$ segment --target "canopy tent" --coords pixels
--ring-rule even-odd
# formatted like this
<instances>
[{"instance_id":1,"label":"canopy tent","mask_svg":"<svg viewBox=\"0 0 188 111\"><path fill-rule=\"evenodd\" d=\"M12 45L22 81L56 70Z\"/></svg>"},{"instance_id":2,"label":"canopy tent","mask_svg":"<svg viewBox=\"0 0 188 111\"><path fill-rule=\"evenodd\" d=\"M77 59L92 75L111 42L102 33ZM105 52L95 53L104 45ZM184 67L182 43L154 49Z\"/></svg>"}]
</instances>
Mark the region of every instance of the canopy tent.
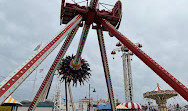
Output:
<instances>
[{"instance_id":1,"label":"canopy tent","mask_svg":"<svg viewBox=\"0 0 188 111\"><path fill-rule=\"evenodd\" d=\"M22 106L22 104L14 99L12 96L9 96L2 105L1 107L0 105L0 111L17 111L18 106Z\"/></svg>"},{"instance_id":2,"label":"canopy tent","mask_svg":"<svg viewBox=\"0 0 188 111\"><path fill-rule=\"evenodd\" d=\"M5 101L3 105L4 106L22 106L22 104L14 99L12 96L9 96Z\"/></svg>"},{"instance_id":3,"label":"canopy tent","mask_svg":"<svg viewBox=\"0 0 188 111\"><path fill-rule=\"evenodd\" d=\"M129 109L142 109L142 106L140 104L132 102L128 102L126 103L122 103L120 104L128 108Z\"/></svg>"},{"instance_id":4,"label":"canopy tent","mask_svg":"<svg viewBox=\"0 0 188 111\"><path fill-rule=\"evenodd\" d=\"M97 106L97 110L110 111L111 111L111 104L109 103L105 104L107 105L99 104L101 105Z\"/></svg>"},{"instance_id":5,"label":"canopy tent","mask_svg":"<svg viewBox=\"0 0 188 111\"><path fill-rule=\"evenodd\" d=\"M111 110L111 105L112 104L108 103L102 108L105 110Z\"/></svg>"},{"instance_id":6,"label":"canopy tent","mask_svg":"<svg viewBox=\"0 0 188 111\"><path fill-rule=\"evenodd\" d=\"M97 110L102 110L103 109L105 105L101 104L100 103L98 107L97 105Z\"/></svg>"},{"instance_id":7,"label":"canopy tent","mask_svg":"<svg viewBox=\"0 0 188 111\"><path fill-rule=\"evenodd\" d=\"M129 109L127 107L121 104L120 103L117 107L116 105L116 109Z\"/></svg>"}]
</instances>

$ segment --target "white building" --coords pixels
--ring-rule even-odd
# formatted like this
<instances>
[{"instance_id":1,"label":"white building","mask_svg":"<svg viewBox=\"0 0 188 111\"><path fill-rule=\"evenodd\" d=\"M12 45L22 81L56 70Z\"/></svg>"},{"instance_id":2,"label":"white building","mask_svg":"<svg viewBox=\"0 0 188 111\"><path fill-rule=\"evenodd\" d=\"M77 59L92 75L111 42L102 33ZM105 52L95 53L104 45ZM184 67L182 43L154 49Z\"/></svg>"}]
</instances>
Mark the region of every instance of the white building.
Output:
<instances>
[{"instance_id":1,"label":"white building","mask_svg":"<svg viewBox=\"0 0 188 111\"><path fill-rule=\"evenodd\" d=\"M88 111L89 105L89 98L88 100L85 96L85 98L80 100L78 103L74 103L74 105L75 111ZM66 102L64 102L66 101L62 102L62 111L66 111ZM72 108L72 103L70 102L68 102L68 111L73 111ZM93 111L93 98L90 99L90 103L91 105L90 110Z\"/></svg>"}]
</instances>

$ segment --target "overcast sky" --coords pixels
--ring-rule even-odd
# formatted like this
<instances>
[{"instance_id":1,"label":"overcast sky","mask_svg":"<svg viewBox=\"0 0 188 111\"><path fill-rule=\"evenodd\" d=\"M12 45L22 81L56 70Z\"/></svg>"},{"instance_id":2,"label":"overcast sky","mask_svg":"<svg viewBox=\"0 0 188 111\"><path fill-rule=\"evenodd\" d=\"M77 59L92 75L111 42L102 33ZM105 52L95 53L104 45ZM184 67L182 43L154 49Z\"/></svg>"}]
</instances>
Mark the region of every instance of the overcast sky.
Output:
<instances>
[{"instance_id":1,"label":"overcast sky","mask_svg":"<svg viewBox=\"0 0 188 111\"><path fill-rule=\"evenodd\" d=\"M133 42L138 42L143 45L142 50L145 52L185 85L188 86L188 56L187 44L188 40L188 13L187 0L122 0L123 10L123 16L119 31L129 38ZM44 44L57 34L63 29L64 25L59 25L60 4L61 0L17 0L0 0L0 81L4 80L1 76L7 76L11 73L35 53L33 50L36 46L42 42ZM101 59L99 49L98 42L95 30L90 30L86 44L83 53L82 57L88 61L92 70L92 76L89 82L96 90L96 93L91 93L91 95L96 100L100 98L107 99L107 91ZM163 89L173 89L167 84L150 69L139 59L135 56L133 56L132 66L133 82L135 102L143 104L147 102L143 97L144 92L153 90L156 86L158 82ZM124 92L123 71L121 53L117 53L114 60L112 55L110 55L111 51L116 47L115 45L118 41L114 38L110 38L108 34L105 31L104 35L110 70L115 99L119 98L120 102L124 102ZM13 97L20 101L27 99L31 101L32 95L33 82L36 72L35 70L32 75L13 93ZM44 73L38 73L36 82L35 91L37 91L44 77L47 72L60 48L61 43L38 68L39 69L44 68ZM76 101L88 95L88 82L83 86L75 88L72 88L74 100ZM76 53L77 48L82 29L81 27L66 54L71 55ZM176 97L175 99L171 99L168 103L177 103L186 104L186 101L181 97ZM114 0L102 0L99 2L108 3L114 5L116 1ZM52 98L55 87L55 80L49 97ZM62 86L63 94L64 97L64 89Z\"/></svg>"}]
</instances>

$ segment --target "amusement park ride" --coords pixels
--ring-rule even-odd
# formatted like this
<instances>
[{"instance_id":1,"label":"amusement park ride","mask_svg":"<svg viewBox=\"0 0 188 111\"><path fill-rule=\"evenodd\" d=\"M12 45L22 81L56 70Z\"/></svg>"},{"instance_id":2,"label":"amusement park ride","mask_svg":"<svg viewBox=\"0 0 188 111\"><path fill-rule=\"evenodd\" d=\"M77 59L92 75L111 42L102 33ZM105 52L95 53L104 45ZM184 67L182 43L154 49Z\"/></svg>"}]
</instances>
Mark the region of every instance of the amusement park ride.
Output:
<instances>
[{"instance_id":1,"label":"amusement park ride","mask_svg":"<svg viewBox=\"0 0 188 111\"><path fill-rule=\"evenodd\" d=\"M147 92L143 94L144 98L149 98L155 100L159 107L158 106L159 111L167 111L167 106L166 108L167 101L168 99L178 95L178 93L176 91L172 90L166 90L162 89L159 85L159 83L157 83L157 86L153 91Z\"/></svg>"},{"instance_id":2,"label":"amusement park ride","mask_svg":"<svg viewBox=\"0 0 188 111\"><path fill-rule=\"evenodd\" d=\"M120 42L119 42L115 45L119 48L114 49L111 53L113 55L115 55L117 51L120 52L121 50L122 54L123 68L124 77L124 81L125 97L125 103L129 102L133 102L134 101L133 90L132 76L131 65L131 57L133 54L129 49ZM140 48L143 46L139 43L135 43L136 46ZM114 57L113 58L114 60Z\"/></svg>"},{"instance_id":3,"label":"amusement park ride","mask_svg":"<svg viewBox=\"0 0 188 111\"><path fill-rule=\"evenodd\" d=\"M112 110L115 111L115 106L114 97L110 75L105 47L103 33L103 31L108 31L110 36L114 36L125 46L131 51L166 82L186 100L188 101L188 88L179 81L168 72L151 58L141 50L138 46L134 44L117 30L120 26L122 14L122 5L120 0L117 1L112 10L113 11L99 10L97 7L99 0L91 0L89 6L81 6L77 4L65 3L65 0L62 0L60 20L61 20L60 24L66 24L65 28L58 35L48 42L46 46L43 48L36 54L30 58L19 68L10 75L4 80L0 84L0 104L2 104L26 79L43 61L62 41L66 38L63 45L55 59L40 87L29 108L28 111L34 111L39 101L44 101L48 94L54 75L55 71L58 70L59 74L64 77L60 78L68 82L72 81L74 85L77 85L77 81L81 84L88 79L90 75L89 71L90 71L89 65L86 60L82 59L81 58L82 53L87 37L90 27L96 30L97 32L100 49L104 70L108 92ZM83 29L79 45L75 56L68 56L64 58L64 56L76 33L79 27L83 27Z\"/></svg>"}]
</instances>

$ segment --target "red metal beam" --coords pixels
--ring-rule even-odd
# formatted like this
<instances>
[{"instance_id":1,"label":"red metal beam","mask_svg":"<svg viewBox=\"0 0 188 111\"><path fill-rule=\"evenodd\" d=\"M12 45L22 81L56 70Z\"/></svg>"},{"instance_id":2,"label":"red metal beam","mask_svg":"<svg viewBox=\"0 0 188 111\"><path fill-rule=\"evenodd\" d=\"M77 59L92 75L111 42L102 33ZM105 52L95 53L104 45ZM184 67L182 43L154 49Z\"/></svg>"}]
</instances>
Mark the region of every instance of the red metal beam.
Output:
<instances>
[{"instance_id":1,"label":"red metal beam","mask_svg":"<svg viewBox=\"0 0 188 111\"><path fill-rule=\"evenodd\" d=\"M105 47L103 34L102 29L102 27L98 25L97 26L97 32L99 45L101 54L102 61L103 65L104 71L106 82L108 93L111 105L111 109L112 111L116 111L114 97L112 85L110 74L108 63L107 54L106 56L106 51Z\"/></svg>"},{"instance_id":2,"label":"red metal beam","mask_svg":"<svg viewBox=\"0 0 188 111\"><path fill-rule=\"evenodd\" d=\"M39 51L36 55L32 56L32 58L27 61L17 70L10 75L3 81L0 84L0 104L1 104L17 89L25 80L42 62L54 49L58 46L67 35L68 34L79 24L82 19L82 17L83 16L79 15L77 16L65 26L65 28L55 37L51 40L50 41L44 48Z\"/></svg>"},{"instance_id":3,"label":"red metal beam","mask_svg":"<svg viewBox=\"0 0 188 111\"><path fill-rule=\"evenodd\" d=\"M188 101L188 88L179 81L173 76L157 63L150 57L146 54L138 47L123 35L113 26L107 21L100 18L99 19L100 23L111 33L120 41L126 46L139 58L149 67L159 76L167 83L176 91L185 99Z\"/></svg>"},{"instance_id":4,"label":"red metal beam","mask_svg":"<svg viewBox=\"0 0 188 111\"><path fill-rule=\"evenodd\" d=\"M46 93L45 91L49 91L47 89L49 88L51 81L52 83L53 77L58 66L60 61L64 56L74 37L78 29L78 27L77 25L75 29L73 29L73 30L66 39L57 56L49 70L45 78L38 91L31 104L28 110L29 111L34 111L38 103Z\"/></svg>"}]
</instances>

